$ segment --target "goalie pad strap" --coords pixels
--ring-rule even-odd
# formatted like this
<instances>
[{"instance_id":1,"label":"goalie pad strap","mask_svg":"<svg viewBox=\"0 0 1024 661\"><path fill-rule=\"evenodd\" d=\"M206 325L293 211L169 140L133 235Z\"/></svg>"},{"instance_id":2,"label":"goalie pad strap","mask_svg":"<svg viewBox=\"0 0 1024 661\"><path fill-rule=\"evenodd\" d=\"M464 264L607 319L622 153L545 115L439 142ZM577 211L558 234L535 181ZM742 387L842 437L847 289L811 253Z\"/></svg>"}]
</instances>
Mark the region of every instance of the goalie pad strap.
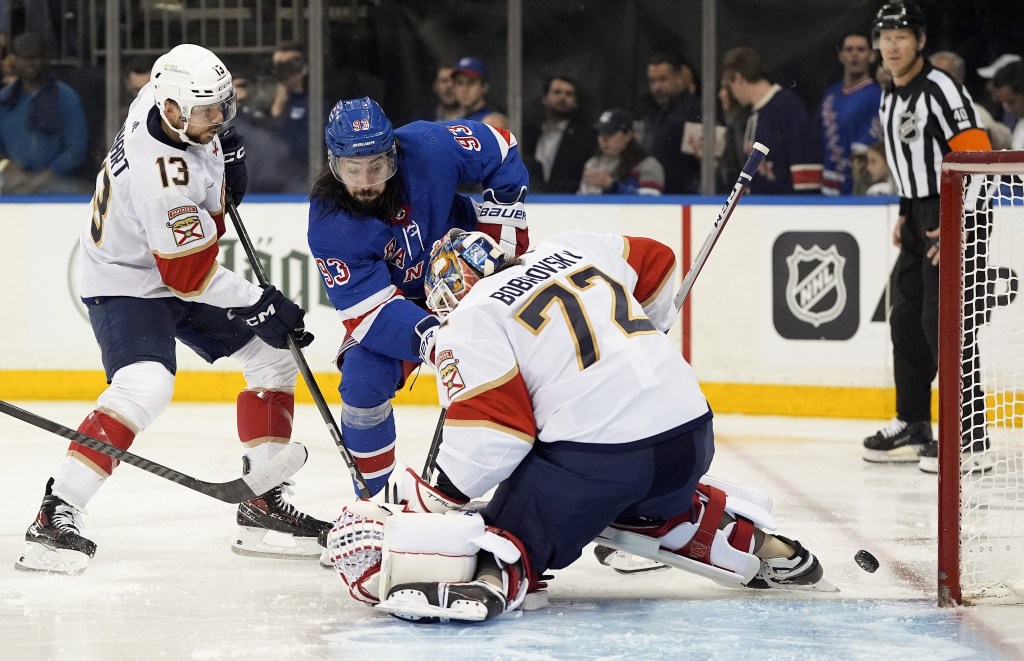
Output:
<instances>
[{"instance_id":1,"label":"goalie pad strap","mask_svg":"<svg viewBox=\"0 0 1024 661\"><path fill-rule=\"evenodd\" d=\"M708 498L697 530L690 541L676 552L693 559L711 565L711 548L726 506L726 493L719 489L706 485L698 485L698 491Z\"/></svg>"}]
</instances>

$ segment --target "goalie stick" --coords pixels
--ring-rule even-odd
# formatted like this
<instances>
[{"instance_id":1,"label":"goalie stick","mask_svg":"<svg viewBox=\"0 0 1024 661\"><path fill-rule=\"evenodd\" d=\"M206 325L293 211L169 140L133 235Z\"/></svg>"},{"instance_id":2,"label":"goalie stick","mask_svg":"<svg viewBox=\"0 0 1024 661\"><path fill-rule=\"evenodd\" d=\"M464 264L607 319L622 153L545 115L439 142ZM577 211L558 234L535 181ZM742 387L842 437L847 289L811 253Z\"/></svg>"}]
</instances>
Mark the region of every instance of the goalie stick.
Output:
<instances>
[{"instance_id":1,"label":"goalie stick","mask_svg":"<svg viewBox=\"0 0 1024 661\"><path fill-rule=\"evenodd\" d=\"M72 441L167 480L227 503L236 504L258 497L285 481L304 465L308 455L306 448L301 443L293 442L286 444L276 456L240 478L224 483L213 483L203 481L126 451L1 400L0 411L22 421Z\"/></svg>"},{"instance_id":2,"label":"goalie stick","mask_svg":"<svg viewBox=\"0 0 1024 661\"><path fill-rule=\"evenodd\" d=\"M350 473L357 486L361 498L369 499L371 495L365 479L361 473L351 453L344 444L342 433L335 420L317 384L300 348L296 344L290 335L287 339L288 346L318 410ZM253 272L261 286L270 285L265 272L233 202L228 199L227 209Z\"/></svg>"},{"instance_id":3,"label":"goalie stick","mask_svg":"<svg viewBox=\"0 0 1024 661\"><path fill-rule=\"evenodd\" d=\"M683 303L731 215L748 186L759 166L770 150L761 143L755 142L752 150L738 177L709 234L689 269L679 289L675 295L673 301L677 313L682 307Z\"/></svg>"}]
</instances>

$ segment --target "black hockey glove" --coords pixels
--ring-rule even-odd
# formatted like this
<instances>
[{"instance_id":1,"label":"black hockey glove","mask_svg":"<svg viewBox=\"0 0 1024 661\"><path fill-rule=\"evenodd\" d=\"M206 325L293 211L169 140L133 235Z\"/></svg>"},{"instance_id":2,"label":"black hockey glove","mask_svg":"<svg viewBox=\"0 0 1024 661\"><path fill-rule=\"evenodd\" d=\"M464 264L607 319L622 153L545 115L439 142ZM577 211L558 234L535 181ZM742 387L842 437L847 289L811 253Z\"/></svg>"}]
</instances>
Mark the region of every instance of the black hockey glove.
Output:
<instances>
[{"instance_id":1,"label":"black hockey glove","mask_svg":"<svg viewBox=\"0 0 1024 661\"><path fill-rule=\"evenodd\" d=\"M236 206L240 204L245 194L247 187L247 167L245 161L246 156L244 144L244 138L234 127L230 127L219 136L225 164L224 174L228 197Z\"/></svg>"},{"instance_id":2,"label":"black hockey glove","mask_svg":"<svg viewBox=\"0 0 1024 661\"><path fill-rule=\"evenodd\" d=\"M228 315L241 317L253 330L258 337L270 346L281 349L288 349L287 338L292 337L300 348L307 347L315 337L310 333L305 331L303 319L305 312L302 308L287 298L272 285L267 285L258 301L252 307L231 309Z\"/></svg>"}]
</instances>

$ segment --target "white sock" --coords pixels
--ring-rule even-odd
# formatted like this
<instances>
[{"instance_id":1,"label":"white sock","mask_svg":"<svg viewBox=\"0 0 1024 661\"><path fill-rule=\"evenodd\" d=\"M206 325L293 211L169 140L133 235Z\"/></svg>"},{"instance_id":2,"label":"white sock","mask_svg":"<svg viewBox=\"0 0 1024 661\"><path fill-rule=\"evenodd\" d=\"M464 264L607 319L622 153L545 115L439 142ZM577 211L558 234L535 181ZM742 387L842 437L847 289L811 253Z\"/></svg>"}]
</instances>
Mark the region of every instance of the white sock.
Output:
<instances>
[{"instance_id":1,"label":"white sock","mask_svg":"<svg viewBox=\"0 0 1024 661\"><path fill-rule=\"evenodd\" d=\"M97 492L107 478L101 476L94 470L73 456L66 456L64 461L54 475L53 493L70 504L81 510L85 509L87 503Z\"/></svg>"}]
</instances>

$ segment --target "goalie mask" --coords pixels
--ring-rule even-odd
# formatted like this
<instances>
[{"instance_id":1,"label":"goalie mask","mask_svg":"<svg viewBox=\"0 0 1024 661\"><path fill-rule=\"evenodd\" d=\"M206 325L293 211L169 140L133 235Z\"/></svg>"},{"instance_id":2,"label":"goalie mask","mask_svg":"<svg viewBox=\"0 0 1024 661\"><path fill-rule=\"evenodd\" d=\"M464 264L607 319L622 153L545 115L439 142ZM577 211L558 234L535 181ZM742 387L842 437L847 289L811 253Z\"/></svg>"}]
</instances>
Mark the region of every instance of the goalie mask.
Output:
<instances>
[{"instance_id":1,"label":"goalie mask","mask_svg":"<svg viewBox=\"0 0 1024 661\"><path fill-rule=\"evenodd\" d=\"M445 238L436 243L431 253L424 282L428 308L443 317L451 312L479 279L493 274L509 265L509 259L493 239L482 232L467 232L457 228L449 231Z\"/></svg>"},{"instance_id":2,"label":"goalie mask","mask_svg":"<svg viewBox=\"0 0 1024 661\"><path fill-rule=\"evenodd\" d=\"M368 97L357 99L339 101L331 111L325 129L328 164L336 179L349 186L367 188L384 183L397 172L396 148L392 124L378 103Z\"/></svg>"},{"instance_id":3,"label":"goalie mask","mask_svg":"<svg viewBox=\"0 0 1024 661\"><path fill-rule=\"evenodd\" d=\"M185 135L190 126L201 130L218 127L234 118L236 111L236 98L229 71L217 56L205 48L192 44L182 44L156 59L151 72L151 82L155 103L166 125L176 132L181 141L193 145L202 144ZM179 118L185 125L181 129L174 127L165 110L165 100L172 100L178 105L180 113Z\"/></svg>"}]
</instances>

